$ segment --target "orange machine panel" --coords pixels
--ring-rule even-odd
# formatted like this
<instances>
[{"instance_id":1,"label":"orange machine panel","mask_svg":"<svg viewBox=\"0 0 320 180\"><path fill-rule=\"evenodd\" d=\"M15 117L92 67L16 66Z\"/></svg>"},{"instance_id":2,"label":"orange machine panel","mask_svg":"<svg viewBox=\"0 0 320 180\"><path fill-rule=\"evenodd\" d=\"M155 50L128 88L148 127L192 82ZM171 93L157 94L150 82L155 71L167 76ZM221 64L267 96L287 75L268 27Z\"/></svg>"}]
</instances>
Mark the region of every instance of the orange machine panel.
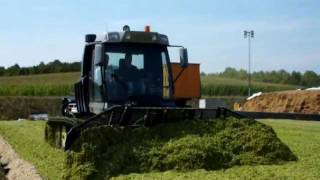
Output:
<instances>
[{"instance_id":1,"label":"orange machine panel","mask_svg":"<svg viewBox=\"0 0 320 180\"><path fill-rule=\"evenodd\" d=\"M174 85L175 89L174 94L174 98L177 99L187 99L200 98L200 91L201 87L200 80L200 73L199 64L189 64L188 67L183 70L180 65L179 63L171 63L172 70L173 76L173 80L174 80L177 79L175 82ZM177 78L179 75L178 79Z\"/></svg>"}]
</instances>

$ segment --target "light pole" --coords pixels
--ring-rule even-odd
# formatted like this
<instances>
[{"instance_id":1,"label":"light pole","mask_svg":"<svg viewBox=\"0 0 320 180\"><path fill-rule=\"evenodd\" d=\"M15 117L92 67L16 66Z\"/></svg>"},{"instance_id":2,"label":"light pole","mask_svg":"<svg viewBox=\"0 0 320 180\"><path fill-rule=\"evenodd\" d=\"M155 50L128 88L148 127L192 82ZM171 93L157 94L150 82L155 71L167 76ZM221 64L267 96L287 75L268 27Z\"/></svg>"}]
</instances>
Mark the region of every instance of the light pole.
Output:
<instances>
[{"instance_id":1,"label":"light pole","mask_svg":"<svg viewBox=\"0 0 320 180\"><path fill-rule=\"evenodd\" d=\"M246 31L245 29L244 34L244 38L247 39L248 39L248 96L251 96L251 39L254 38L254 32L253 30L249 31Z\"/></svg>"}]
</instances>

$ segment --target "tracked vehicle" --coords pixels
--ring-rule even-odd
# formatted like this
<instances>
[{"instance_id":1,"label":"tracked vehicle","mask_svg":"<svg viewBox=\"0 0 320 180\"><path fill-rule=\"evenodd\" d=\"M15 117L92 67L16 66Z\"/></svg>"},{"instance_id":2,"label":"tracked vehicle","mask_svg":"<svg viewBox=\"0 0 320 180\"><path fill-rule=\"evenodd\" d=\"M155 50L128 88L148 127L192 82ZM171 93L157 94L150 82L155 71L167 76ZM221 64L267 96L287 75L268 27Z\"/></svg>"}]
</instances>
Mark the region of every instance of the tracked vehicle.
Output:
<instances>
[{"instance_id":1,"label":"tracked vehicle","mask_svg":"<svg viewBox=\"0 0 320 180\"><path fill-rule=\"evenodd\" d=\"M170 45L167 36L156 32L150 32L150 27L146 26L145 31L131 31L129 27L125 26L122 32L110 32L100 36L93 34L89 34L84 37L86 41L82 63L81 74L80 80L74 84L75 94L75 100L67 98L63 101L63 108L62 112L65 117L50 117L47 123L45 134L47 141L51 144L63 148L67 150L71 148L74 141L81 136L83 130L97 126L128 126L132 127L143 126L151 126L160 123L170 122L178 120L195 119L207 119L231 116L235 116L241 118L242 116L227 109L223 108L207 109L209 108L199 108L193 105L190 100L196 100L200 98L200 73L198 64L189 64L187 49L182 46ZM180 63L175 63L171 62L169 57L168 48L179 48L180 56Z\"/></svg>"}]
</instances>

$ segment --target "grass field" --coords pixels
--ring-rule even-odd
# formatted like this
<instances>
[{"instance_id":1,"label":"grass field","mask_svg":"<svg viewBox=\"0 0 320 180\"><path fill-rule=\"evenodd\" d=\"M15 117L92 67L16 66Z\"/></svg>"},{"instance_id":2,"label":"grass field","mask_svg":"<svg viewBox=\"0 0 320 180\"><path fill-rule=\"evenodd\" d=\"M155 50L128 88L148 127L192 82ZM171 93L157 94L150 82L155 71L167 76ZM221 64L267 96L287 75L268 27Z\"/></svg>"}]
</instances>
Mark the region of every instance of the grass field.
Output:
<instances>
[{"instance_id":1,"label":"grass field","mask_svg":"<svg viewBox=\"0 0 320 180\"><path fill-rule=\"evenodd\" d=\"M293 121L285 120L263 120L262 122L272 126L282 141L287 144L299 159L297 162L292 162L281 165L270 165L248 166L235 167L223 170L213 171L198 170L189 172L183 172L169 171L161 173L156 172L144 174L132 174L119 176L113 179L320 179L320 122ZM33 122L26 121L22 122L0 122L0 135L7 139L20 155L26 160L34 164L42 175L49 179L60 179L63 171L63 164L64 154L62 151L52 148L45 143L43 139L43 134L44 122Z\"/></svg>"},{"instance_id":2,"label":"grass field","mask_svg":"<svg viewBox=\"0 0 320 180\"><path fill-rule=\"evenodd\" d=\"M73 90L73 84L80 78L79 73L57 73L55 74L46 74L38 75L20 76L4 77L0 77L0 96L63 96L72 94ZM215 76L204 76L201 78L202 84L202 96L247 96L247 81L233 79L223 78ZM279 84L275 84L258 82L253 82L252 92L257 92L261 91L263 92L285 90L299 88L296 86Z\"/></svg>"}]
</instances>

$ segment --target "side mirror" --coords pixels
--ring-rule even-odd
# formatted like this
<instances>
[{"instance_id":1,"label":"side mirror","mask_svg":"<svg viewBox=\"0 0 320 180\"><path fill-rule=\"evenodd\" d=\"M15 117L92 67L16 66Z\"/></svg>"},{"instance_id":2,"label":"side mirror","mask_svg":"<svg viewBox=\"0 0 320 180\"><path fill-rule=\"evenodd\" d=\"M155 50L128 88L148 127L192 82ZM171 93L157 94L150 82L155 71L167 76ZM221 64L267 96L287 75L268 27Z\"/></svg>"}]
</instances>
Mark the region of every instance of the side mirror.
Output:
<instances>
[{"instance_id":1,"label":"side mirror","mask_svg":"<svg viewBox=\"0 0 320 180\"><path fill-rule=\"evenodd\" d=\"M184 68L188 67L188 53L187 48L180 48L180 65L183 69Z\"/></svg>"}]
</instances>

